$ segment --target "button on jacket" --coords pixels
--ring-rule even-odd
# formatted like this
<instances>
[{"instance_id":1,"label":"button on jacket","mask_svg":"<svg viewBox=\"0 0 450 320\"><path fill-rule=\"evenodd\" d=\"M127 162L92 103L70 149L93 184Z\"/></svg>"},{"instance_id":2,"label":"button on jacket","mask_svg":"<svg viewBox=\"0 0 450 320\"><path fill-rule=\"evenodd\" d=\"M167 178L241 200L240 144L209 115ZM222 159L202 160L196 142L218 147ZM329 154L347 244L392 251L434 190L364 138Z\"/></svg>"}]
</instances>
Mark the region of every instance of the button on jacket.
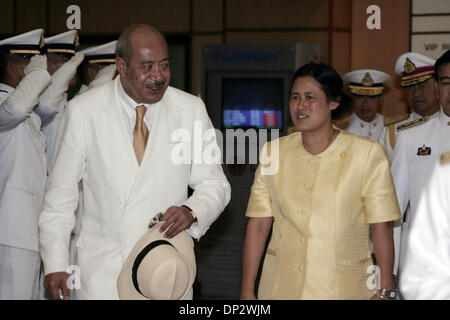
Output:
<instances>
[{"instance_id":1,"label":"button on jacket","mask_svg":"<svg viewBox=\"0 0 450 320\"><path fill-rule=\"evenodd\" d=\"M264 175L264 167L260 166L256 174L246 215L250 217L274 217L272 236L265 257L258 295L259 299L369 299L375 292L367 287L367 282L370 275L366 270L372 263L369 236L369 224L395 220L401 217L389 168L389 163L381 144L341 131L334 142L323 152L317 155L312 155L305 150L301 141L301 133L296 133L268 143L262 153L261 163L268 163L270 159L266 155L274 147L274 143L279 142L279 171L272 175Z\"/></svg>"}]
</instances>

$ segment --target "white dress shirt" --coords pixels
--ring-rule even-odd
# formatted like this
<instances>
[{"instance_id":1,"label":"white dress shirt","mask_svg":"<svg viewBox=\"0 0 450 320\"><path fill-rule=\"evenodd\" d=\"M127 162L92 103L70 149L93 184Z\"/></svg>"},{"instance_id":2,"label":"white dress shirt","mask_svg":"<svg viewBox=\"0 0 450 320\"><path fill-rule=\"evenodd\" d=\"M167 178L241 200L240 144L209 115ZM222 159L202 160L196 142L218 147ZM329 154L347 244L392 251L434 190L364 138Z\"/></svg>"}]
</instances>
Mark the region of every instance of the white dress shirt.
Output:
<instances>
[{"instance_id":1,"label":"white dress shirt","mask_svg":"<svg viewBox=\"0 0 450 320\"><path fill-rule=\"evenodd\" d=\"M118 95L119 95L120 101L124 111L127 116L130 130L129 129L130 139L131 143L133 143L133 134L134 128L136 124L136 107L143 105L147 108L147 110L144 116L144 121L150 133L151 130L152 122L152 118L153 108L151 104L139 103L135 102L132 98L127 95L121 83L120 78L116 83Z\"/></svg>"}]
</instances>

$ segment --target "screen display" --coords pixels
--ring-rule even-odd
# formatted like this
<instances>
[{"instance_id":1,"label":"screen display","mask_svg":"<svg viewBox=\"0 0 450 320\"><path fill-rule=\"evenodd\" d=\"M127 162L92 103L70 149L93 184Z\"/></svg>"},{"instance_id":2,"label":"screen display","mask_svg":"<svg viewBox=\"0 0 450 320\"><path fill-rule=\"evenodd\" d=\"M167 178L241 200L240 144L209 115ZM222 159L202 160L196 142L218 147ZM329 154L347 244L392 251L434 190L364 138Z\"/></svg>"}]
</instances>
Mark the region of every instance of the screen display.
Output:
<instances>
[{"instance_id":1,"label":"screen display","mask_svg":"<svg viewBox=\"0 0 450 320\"><path fill-rule=\"evenodd\" d=\"M282 78L267 79L263 78L224 78L222 81L222 112L223 126L225 129L232 128L275 128L282 129L282 115L284 91Z\"/></svg>"}]
</instances>

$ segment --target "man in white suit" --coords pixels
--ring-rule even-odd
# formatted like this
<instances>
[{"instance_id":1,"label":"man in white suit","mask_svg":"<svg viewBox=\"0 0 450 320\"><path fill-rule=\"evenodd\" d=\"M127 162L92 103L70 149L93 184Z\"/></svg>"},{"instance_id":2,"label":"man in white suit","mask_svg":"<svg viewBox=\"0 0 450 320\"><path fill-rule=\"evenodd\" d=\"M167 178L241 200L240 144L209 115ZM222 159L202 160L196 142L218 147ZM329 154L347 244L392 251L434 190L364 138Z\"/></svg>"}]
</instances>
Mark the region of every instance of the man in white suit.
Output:
<instances>
[{"instance_id":1,"label":"man in white suit","mask_svg":"<svg viewBox=\"0 0 450 320\"><path fill-rule=\"evenodd\" d=\"M193 133L199 124L205 129L211 129L212 125L202 101L198 98L169 86L170 68L167 45L163 36L155 28L145 25L133 25L124 31L117 42L116 63L119 77L101 86L92 89L69 102L63 122L64 130L47 186L43 211L39 219L41 252L46 275L45 284L54 299L69 299L67 287L70 233L74 225L78 196L78 183L82 180L84 203L80 236L77 244L81 286L76 292L76 299L118 299L117 279L124 261L139 238L145 233L152 218L160 212L164 213L162 218L165 222L161 229L169 239L185 229L192 237L199 239L224 209L230 198L230 186L224 175L220 164L209 164L199 160L178 164L173 158L173 150L180 145L173 137L175 132ZM189 150L203 148L188 138ZM188 185L195 191L188 199ZM214 136L210 144L217 146Z\"/></svg>"},{"instance_id":2,"label":"man in white suit","mask_svg":"<svg viewBox=\"0 0 450 320\"><path fill-rule=\"evenodd\" d=\"M450 152L443 153L442 150L450 151L450 145L447 141L450 133L450 115L450 49L436 61L435 70L436 87L441 108L441 113L438 118L432 119L422 125L423 129L417 126L416 133L422 133L430 151L436 153L435 157L428 160L423 160L418 167L418 159L411 164L421 169L418 173L422 183L420 188L409 185L412 195L417 195L421 199L410 199L416 203L417 209L409 212L413 214L408 218L407 233L404 232L405 224L402 230L402 247L403 267L400 277L400 289L406 299L450 299L450 244L449 240L450 228L449 193L450 195L449 180ZM436 163L440 155L440 165ZM410 135L405 137L418 137Z\"/></svg>"},{"instance_id":3,"label":"man in white suit","mask_svg":"<svg viewBox=\"0 0 450 320\"><path fill-rule=\"evenodd\" d=\"M398 128L398 139L394 151L391 167L392 176L395 184L397 196L401 212L405 214L401 228L400 247L398 258L398 271L401 277L403 263L409 250L409 244L408 240L411 224L414 220L418 210L419 202L425 186L440 155L449 150L450 150L450 118L450 103L447 96L443 94L448 86L448 81L445 76L448 69L444 66L440 66L445 56L437 61L434 67L433 78L433 85L438 89L437 95L440 106L440 110L437 116L430 118L424 118L411 124L402 126Z\"/></svg>"},{"instance_id":4,"label":"man in white suit","mask_svg":"<svg viewBox=\"0 0 450 320\"><path fill-rule=\"evenodd\" d=\"M45 154L46 144L45 138L41 130L41 119L34 111L38 103L39 94L47 87L51 78L47 70L47 61L45 56L40 56L43 30L40 29L0 41L0 229L0 299L36 299L38 295L38 280L40 265L38 233L38 218L41 211L47 175L47 170Z\"/></svg>"}]
</instances>

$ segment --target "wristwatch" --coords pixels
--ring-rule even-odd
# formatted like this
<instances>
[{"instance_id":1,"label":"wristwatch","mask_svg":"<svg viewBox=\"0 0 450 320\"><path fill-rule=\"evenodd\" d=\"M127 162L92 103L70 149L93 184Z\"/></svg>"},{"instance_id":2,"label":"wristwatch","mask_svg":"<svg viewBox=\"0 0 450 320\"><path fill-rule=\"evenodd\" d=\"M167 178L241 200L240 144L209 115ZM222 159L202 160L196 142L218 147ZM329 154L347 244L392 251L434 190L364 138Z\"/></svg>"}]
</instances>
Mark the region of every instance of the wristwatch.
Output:
<instances>
[{"instance_id":1,"label":"wristwatch","mask_svg":"<svg viewBox=\"0 0 450 320\"><path fill-rule=\"evenodd\" d=\"M381 289L377 289L377 294L382 298L395 299L397 297L398 291L396 290Z\"/></svg>"}]
</instances>

